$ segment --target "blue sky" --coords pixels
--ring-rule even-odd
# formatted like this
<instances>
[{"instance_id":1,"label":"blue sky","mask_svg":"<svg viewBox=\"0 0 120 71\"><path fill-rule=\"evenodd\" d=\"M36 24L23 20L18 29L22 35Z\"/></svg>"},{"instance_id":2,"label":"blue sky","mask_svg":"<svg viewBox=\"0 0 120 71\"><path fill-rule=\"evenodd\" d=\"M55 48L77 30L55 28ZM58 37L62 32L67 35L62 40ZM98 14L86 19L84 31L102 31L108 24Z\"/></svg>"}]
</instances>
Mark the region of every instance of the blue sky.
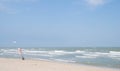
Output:
<instances>
[{"instance_id":1,"label":"blue sky","mask_svg":"<svg viewBox=\"0 0 120 71\"><path fill-rule=\"evenodd\" d=\"M14 47L12 46L21 47L102 47L100 46L108 47L120 47L120 0L0 0L0 46L3 47Z\"/></svg>"}]
</instances>

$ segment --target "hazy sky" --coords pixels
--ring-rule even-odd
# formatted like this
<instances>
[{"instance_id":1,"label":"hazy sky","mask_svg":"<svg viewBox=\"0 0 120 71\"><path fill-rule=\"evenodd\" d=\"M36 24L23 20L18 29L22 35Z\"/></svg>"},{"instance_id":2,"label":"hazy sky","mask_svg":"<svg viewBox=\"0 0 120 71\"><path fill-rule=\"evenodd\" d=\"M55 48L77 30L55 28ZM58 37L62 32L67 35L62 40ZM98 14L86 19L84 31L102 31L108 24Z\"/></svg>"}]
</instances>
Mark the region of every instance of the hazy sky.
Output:
<instances>
[{"instance_id":1,"label":"hazy sky","mask_svg":"<svg viewBox=\"0 0 120 71\"><path fill-rule=\"evenodd\" d=\"M7 46L30 47L28 46L34 47L32 46L39 47L73 47L71 46L78 47L86 47L91 46L89 47L104 46L111 46L120 47L120 0L0 0L0 46Z\"/></svg>"}]
</instances>

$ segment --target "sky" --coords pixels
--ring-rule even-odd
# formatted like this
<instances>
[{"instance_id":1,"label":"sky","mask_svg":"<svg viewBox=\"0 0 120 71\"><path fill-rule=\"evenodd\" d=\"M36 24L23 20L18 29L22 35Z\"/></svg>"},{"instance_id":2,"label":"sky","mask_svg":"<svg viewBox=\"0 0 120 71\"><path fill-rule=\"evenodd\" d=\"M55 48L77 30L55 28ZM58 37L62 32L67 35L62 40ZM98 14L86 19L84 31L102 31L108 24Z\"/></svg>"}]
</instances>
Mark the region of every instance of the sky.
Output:
<instances>
[{"instance_id":1,"label":"sky","mask_svg":"<svg viewBox=\"0 0 120 71\"><path fill-rule=\"evenodd\" d=\"M120 0L0 0L0 47L120 47Z\"/></svg>"}]
</instances>

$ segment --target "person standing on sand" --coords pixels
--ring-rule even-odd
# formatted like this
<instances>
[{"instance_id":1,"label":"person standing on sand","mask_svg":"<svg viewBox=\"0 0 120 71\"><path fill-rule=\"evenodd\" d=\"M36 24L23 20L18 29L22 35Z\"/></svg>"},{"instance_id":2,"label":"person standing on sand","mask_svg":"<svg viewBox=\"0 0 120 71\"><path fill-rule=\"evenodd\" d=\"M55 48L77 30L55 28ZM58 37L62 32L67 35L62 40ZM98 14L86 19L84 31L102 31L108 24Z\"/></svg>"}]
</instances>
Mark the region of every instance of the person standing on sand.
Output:
<instances>
[{"instance_id":1,"label":"person standing on sand","mask_svg":"<svg viewBox=\"0 0 120 71\"><path fill-rule=\"evenodd\" d=\"M20 48L18 48L18 54L19 54L21 59L24 60L24 58L22 54L22 49Z\"/></svg>"}]
</instances>

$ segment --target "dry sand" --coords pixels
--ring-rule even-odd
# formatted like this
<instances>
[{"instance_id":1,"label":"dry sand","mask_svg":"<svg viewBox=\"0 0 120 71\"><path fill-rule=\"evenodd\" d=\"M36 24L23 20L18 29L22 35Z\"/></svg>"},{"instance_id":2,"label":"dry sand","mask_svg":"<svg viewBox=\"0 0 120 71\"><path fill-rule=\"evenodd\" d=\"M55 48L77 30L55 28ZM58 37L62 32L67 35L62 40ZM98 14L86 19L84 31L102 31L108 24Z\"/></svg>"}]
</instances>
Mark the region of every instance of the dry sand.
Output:
<instances>
[{"instance_id":1,"label":"dry sand","mask_svg":"<svg viewBox=\"0 0 120 71\"><path fill-rule=\"evenodd\" d=\"M26 60L14 59L10 59L0 58L0 71L120 71L119 69L115 69L107 68L97 67L84 65L80 65L67 63L55 62L50 61L36 60Z\"/></svg>"}]
</instances>

